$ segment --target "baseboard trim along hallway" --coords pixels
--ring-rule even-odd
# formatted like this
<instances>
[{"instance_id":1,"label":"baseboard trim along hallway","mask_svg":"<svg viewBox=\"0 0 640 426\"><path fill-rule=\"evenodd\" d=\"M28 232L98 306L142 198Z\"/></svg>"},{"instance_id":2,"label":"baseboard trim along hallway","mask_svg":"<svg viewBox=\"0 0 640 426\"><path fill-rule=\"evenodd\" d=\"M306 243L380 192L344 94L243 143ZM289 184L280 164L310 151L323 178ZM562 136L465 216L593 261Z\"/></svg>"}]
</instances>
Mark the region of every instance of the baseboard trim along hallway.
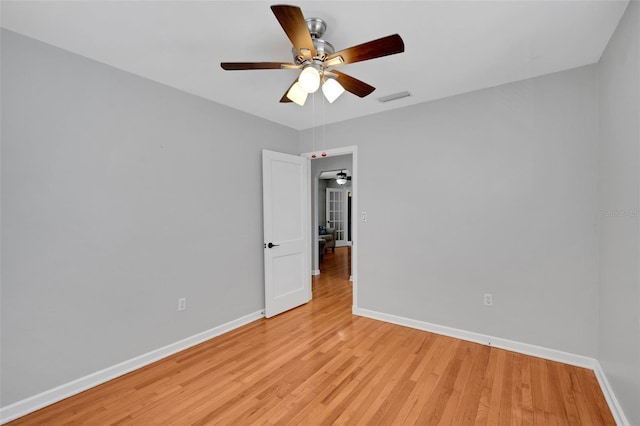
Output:
<instances>
[{"instance_id":1,"label":"baseboard trim along hallway","mask_svg":"<svg viewBox=\"0 0 640 426\"><path fill-rule=\"evenodd\" d=\"M613 416L617 424L623 426L630 425L624 414L602 369L598 360L588 357L515 341L430 323L352 306L352 313L356 315L446 336L494 347L506 350L575 366L590 369L594 372Z\"/></svg>"},{"instance_id":2,"label":"baseboard trim along hallway","mask_svg":"<svg viewBox=\"0 0 640 426\"><path fill-rule=\"evenodd\" d=\"M147 353L83 377L4 407L0 407L0 424L3 424L96 386L100 385L118 377L143 367L228 332L264 317L264 311L260 310L242 317Z\"/></svg>"}]
</instances>

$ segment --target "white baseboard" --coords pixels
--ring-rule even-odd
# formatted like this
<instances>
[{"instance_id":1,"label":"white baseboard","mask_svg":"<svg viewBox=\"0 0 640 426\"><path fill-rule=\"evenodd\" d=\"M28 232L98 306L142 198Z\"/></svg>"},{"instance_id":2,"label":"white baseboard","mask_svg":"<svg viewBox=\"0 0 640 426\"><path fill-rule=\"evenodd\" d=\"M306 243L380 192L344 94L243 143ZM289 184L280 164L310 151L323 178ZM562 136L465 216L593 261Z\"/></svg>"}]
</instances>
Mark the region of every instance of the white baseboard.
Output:
<instances>
[{"instance_id":1,"label":"white baseboard","mask_svg":"<svg viewBox=\"0 0 640 426\"><path fill-rule=\"evenodd\" d=\"M118 377L237 328L264 317L264 311L258 311L240 318L121 363L17 402L5 407L0 407L0 424L4 424L49 405ZM599 362L595 359L583 356L463 330L364 309L353 306L353 314L378 320L486 345L590 369L594 372L617 424L623 426L631 425L626 418Z\"/></svg>"},{"instance_id":2,"label":"white baseboard","mask_svg":"<svg viewBox=\"0 0 640 426\"><path fill-rule=\"evenodd\" d=\"M594 369L596 360L592 358L529 344L514 341L482 334L416 320L359 308L353 308L353 314L358 315L417 329L457 338L463 340L495 347L511 351L585 368Z\"/></svg>"},{"instance_id":3,"label":"white baseboard","mask_svg":"<svg viewBox=\"0 0 640 426\"><path fill-rule=\"evenodd\" d=\"M625 415L613 391L599 362L596 359L595 364L594 372L599 383L612 414L617 425L622 426L631 426Z\"/></svg>"},{"instance_id":4,"label":"white baseboard","mask_svg":"<svg viewBox=\"0 0 640 426\"><path fill-rule=\"evenodd\" d=\"M319 269L317 270L312 270L312 276L315 276L320 275L320 271Z\"/></svg>"},{"instance_id":5,"label":"white baseboard","mask_svg":"<svg viewBox=\"0 0 640 426\"><path fill-rule=\"evenodd\" d=\"M621 426L630 426L597 359L510 340L426 322L360 308L353 306L353 314L399 325L486 345L492 346L511 351L593 370L599 383L616 423Z\"/></svg>"},{"instance_id":6,"label":"white baseboard","mask_svg":"<svg viewBox=\"0 0 640 426\"><path fill-rule=\"evenodd\" d=\"M96 386L174 354L264 317L264 311L262 310L244 316L208 330L110 367L83 377L4 407L0 407L0 424L6 423L49 405Z\"/></svg>"}]
</instances>

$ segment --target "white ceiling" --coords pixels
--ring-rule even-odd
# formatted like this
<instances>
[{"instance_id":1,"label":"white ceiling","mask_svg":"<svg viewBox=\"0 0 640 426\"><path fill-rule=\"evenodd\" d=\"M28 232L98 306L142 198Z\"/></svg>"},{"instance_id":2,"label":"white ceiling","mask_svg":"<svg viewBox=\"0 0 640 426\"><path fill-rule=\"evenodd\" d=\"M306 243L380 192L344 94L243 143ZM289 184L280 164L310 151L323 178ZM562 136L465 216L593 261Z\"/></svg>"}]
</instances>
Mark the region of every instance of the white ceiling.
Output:
<instances>
[{"instance_id":1,"label":"white ceiling","mask_svg":"<svg viewBox=\"0 0 640 426\"><path fill-rule=\"evenodd\" d=\"M218 65L223 61L274 61L291 62L290 43L268 6L281 2L251 1L49 1L2 1L1 18L2 27L150 79L296 129L303 129L357 117L572 68L597 62L623 13L629 0L535 1L290 1L302 8L305 17L318 16L327 22L328 28L324 38L338 50L395 33L400 34L405 41L405 53L344 66L339 69L378 88L364 100L346 92L333 104L323 103L320 92L303 107L278 102L296 76L296 70L224 71ZM405 90L410 91L411 97L383 104L376 98Z\"/></svg>"},{"instance_id":2,"label":"white ceiling","mask_svg":"<svg viewBox=\"0 0 640 426\"><path fill-rule=\"evenodd\" d=\"M322 171L320 174L318 178L327 180L336 179L337 175L339 172L343 172L347 174L347 176L351 176L351 172L347 169L336 169L338 170Z\"/></svg>"}]
</instances>

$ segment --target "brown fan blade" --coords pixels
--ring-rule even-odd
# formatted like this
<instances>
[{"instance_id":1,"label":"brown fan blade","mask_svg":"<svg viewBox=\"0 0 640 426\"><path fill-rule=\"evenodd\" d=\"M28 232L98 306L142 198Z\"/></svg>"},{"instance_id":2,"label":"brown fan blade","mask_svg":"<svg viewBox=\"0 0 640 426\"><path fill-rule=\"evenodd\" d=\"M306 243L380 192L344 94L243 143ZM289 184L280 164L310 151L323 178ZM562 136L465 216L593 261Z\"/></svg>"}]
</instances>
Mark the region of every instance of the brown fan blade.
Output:
<instances>
[{"instance_id":1,"label":"brown fan blade","mask_svg":"<svg viewBox=\"0 0 640 426\"><path fill-rule=\"evenodd\" d=\"M374 91L375 87L371 86L364 82L333 69L330 73L337 74L336 81L340 83L345 90L350 92L362 98L368 95Z\"/></svg>"},{"instance_id":2,"label":"brown fan blade","mask_svg":"<svg viewBox=\"0 0 640 426\"><path fill-rule=\"evenodd\" d=\"M351 47L335 53L326 58L325 63L333 66L358 62L399 53L404 52L404 43L402 39L398 34L392 35ZM339 60L340 56L343 60Z\"/></svg>"},{"instance_id":3,"label":"brown fan blade","mask_svg":"<svg viewBox=\"0 0 640 426\"><path fill-rule=\"evenodd\" d=\"M289 91L298 80L296 79L289 87L285 92L279 102L282 103L289 103L294 102L288 98L287 95Z\"/></svg>"},{"instance_id":4,"label":"brown fan blade","mask_svg":"<svg viewBox=\"0 0 640 426\"><path fill-rule=\"evenodd\" d=\"M293 45L301 56L306 59L310 59L316 55L315 47L314 46L302 12L299 7L287 5L273 5L271 8L274 14Z\"/></svg>"},{"instance_id":5,"label":"brown fan blade","mask_svg":"<svg viewBox=\"0 0 640 426\"><path fill-rule=\"evenodd\" d=\"M267 62L223 62L219 65L225 70L249 70L272 69L284 69L293 68L297 69L301 67L291 63Z\"/></svg>"}]
</instances>

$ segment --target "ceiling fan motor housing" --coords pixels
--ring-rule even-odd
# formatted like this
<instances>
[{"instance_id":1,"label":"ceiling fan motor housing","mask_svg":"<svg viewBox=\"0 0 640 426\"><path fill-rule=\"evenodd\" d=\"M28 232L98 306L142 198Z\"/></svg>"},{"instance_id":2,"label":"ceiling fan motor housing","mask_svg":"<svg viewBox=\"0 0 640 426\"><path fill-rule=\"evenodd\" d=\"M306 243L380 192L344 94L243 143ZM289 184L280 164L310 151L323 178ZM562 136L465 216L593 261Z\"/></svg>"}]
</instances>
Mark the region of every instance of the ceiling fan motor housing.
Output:
<instances>
[{"instance_id":1,"label":"ceiling fan motor housing","mask_svg":"<svg viewBox=\"0 0 640 426\"><path fill-rule=\"evenodd\" d=\"M333 45L326 41L321 39L312 39L313 44L316 51L316 55L313 59L314 62L318 61L319 65L328 56L336 52ZM299 55L297 50L295 47L291 47L295 65L302 65L309 61Z\"/></svg>"},{"instance_id":2,"label":"ceiling fan motor housing","mask_svg":"<svg viewBox=\"0 0 640 426\"><path fill-rule=\"evenodd\" d=\"M311 36L314 47L316 51L316 57L315 55L312 61L321 66L321 62L328 56L336 52L333 45L321 38L326 31L327 26L325 21L320 18L313 17L311 18L306 18L305 22ZM297 49L293 46L292 51L294 62L298 65L303 65L307 61L299 55Z\"/></svg>"},{"instance_id":3,"label":"ceiling fan motor housing","mask_svg":"<svg viewBox=\"0 0 640 426\"><path fill-rule=\"evenodd\" d=\"M313 39L319 39L323 36L326 31L327 26L325 21L320 18L310 17L312 18L305 18L305 22L312 38Z\"/></svg>"}]
</instances>

